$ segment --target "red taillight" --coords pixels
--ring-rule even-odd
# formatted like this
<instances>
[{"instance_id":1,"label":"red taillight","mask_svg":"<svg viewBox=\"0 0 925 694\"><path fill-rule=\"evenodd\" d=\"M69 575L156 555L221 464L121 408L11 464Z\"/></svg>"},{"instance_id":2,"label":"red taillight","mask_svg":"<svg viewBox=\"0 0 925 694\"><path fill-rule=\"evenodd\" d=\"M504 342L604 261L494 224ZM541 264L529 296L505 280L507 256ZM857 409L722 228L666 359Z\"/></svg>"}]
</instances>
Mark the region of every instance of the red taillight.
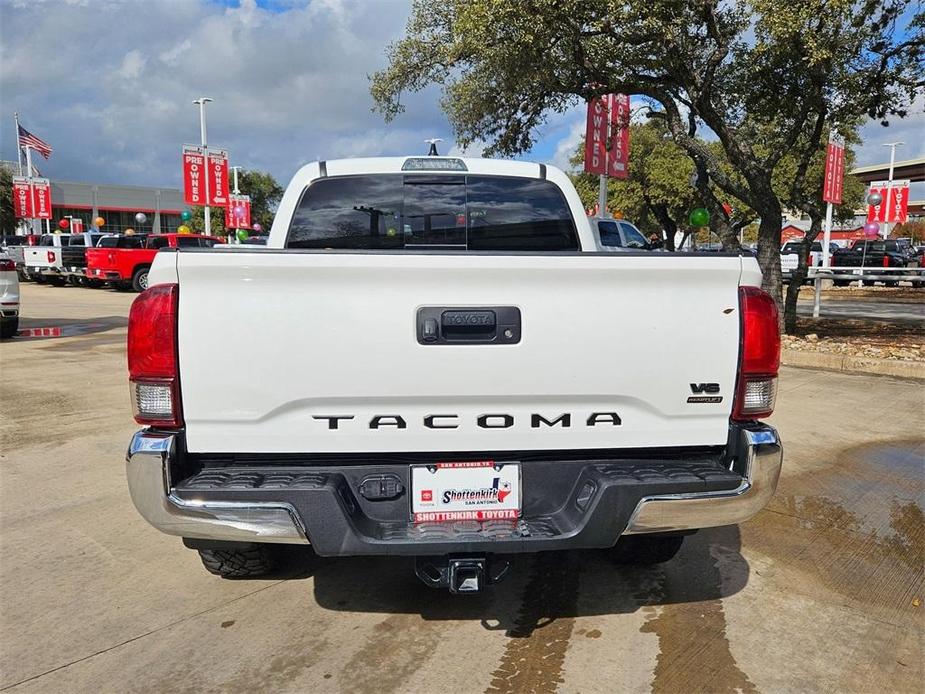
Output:
<instances>
[{"instance_id":1,"label":"red taillight","mask_svg":"<svg viewBox=\"0 0 925 694\"><path fill-rule=\"evenodd\" d=\"M52 263L56 262L55 261L55 253L52 251L47 251L47 262Z\"/></svg>"},{"instance_id":2,"label":"red taillight","mask_svg":"<svg viewBox=\"0 0 925 694\"><path fill-rule=\"evenodd\" d=\"M885 254L883 257L882 264L883 267L889 267L889 256Z\"/></svg>"},{"instance_id":3,"label":"red taillight","mask_svg":"<svg viewBox=\"0 0 925 694\"><path fill-rule=\"evenodd\" d=\"M156 285L143 292L134 301L129 312L127 347L128 362L134 417L138 423L173 428L183 426L180 402L177 347L178 284Z\"/></svg>"},{"instance_id":4,"label":"red taillight","mask_svg":"<svg viewBox=\"0 0 925 694\"><path fill-rule=\"evenodd\" d=\"M0 271L16 271L16 266L15 261L7 259L2 259L0 262Z\"/></svg>"},{"instance_id":5,"label":"red taillight","mask_svg":"<svg viewBox=\"0 0 925 694\"><path fill-rule=\"evenodd\" d=\"M756 287L739 287L739 296L741 327L739 371L732 414L733 420L748 421L768 416L773 412L776 396L776 389L780 358L780 338L777 306L770 295Z\"/></svg>"}]
</instances>

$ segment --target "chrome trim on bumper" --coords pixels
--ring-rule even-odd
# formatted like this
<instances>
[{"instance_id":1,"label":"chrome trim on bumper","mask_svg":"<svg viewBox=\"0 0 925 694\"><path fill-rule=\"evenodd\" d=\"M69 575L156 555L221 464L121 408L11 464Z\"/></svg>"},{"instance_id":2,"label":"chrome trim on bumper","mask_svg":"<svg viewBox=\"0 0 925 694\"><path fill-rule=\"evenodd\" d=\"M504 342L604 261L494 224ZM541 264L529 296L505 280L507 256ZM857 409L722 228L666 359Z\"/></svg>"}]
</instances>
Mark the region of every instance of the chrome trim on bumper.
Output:
<instances>
[{"instance_id":1,"label":"chrome trim on bumper","mask_svg":"<svg viewBox=\"0 0 925 694\"><path fill-rule=\"evenodd\" d=\"M740 449L745 457L745 474L742 484L734 490L718 492L700 492L646 497L640 501L631 517L624 534L655 533L698 529L740 523L752 517L765 507L775 492L782 464L782 447L776 429L767 425L758 425L751 428L743 428L739 434L742 438Z\"/></svg>"},{"instance_id":2,"label":"chrome trim on bumper","mask_svg":"<svg viewBox=\"0 0 925 694\"><path fill-rule=\"evenodd\" d=\"M308 544L307 536L294 509L286 503L226 502L218 503L180 499L172 493L169 476L169 460L174 455L175 436L142 430L134 435L126 455L126 471L130 493L136 509L152 526L165 533L189 538L252 542Z\"/></svg>"}]
</instances>

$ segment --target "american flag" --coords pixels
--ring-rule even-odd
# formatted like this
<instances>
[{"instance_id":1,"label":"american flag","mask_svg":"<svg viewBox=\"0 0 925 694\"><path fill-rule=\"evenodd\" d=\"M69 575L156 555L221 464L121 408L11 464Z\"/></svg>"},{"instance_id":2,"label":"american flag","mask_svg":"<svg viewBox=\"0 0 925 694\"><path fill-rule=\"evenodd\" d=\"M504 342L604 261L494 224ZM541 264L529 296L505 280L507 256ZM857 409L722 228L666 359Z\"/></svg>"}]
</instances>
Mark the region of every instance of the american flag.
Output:
<instances>
[{"instance_id":1,"label":"american flag","mask_svg":"<svg viewBox=\"0 0 925 694\"><path fill-rule=\"evenodd\" d=\"M47 160L53 150L50 145L38 137L29 132L19 125L18 130L19 144L20 148L30 147L41 154Z\"/></svg>"}]
</instances>

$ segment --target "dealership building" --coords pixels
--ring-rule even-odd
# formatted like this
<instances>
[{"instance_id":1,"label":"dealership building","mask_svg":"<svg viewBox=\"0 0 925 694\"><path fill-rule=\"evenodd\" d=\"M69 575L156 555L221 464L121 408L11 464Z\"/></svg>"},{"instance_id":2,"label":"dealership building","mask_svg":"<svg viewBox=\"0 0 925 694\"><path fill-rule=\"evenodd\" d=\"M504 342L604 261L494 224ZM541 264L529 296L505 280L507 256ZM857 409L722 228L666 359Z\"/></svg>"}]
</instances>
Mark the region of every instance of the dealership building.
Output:
<instances>
[{"instance_id":1,"label":"dealership building","mask_svg":"<svg viewBox=\"0 0 925 694\"><path fill-rule=\"evenodd\" d=\"M101 231L112 233L120 233L131 227L137 232L156 233L175 232L181 223L180 215L185 207L180 189L168 188L53 181L51 185L52 193L53 227L59 220L69 216L83 220L86 229L96 217L101 217L106 221ZM139 211L147 216L145 224L138 224L134 218Z\"/></svg>"}]
</instances>

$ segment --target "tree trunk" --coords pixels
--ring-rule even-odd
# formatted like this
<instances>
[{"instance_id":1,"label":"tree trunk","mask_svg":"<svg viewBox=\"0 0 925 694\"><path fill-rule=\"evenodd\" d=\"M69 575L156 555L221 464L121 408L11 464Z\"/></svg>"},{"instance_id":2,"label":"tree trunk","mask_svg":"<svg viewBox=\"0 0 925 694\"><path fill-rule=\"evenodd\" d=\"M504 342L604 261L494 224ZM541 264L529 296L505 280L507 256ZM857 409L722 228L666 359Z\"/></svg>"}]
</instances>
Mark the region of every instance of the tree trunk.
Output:
<instances>
[{"instance_id":1,"label":"tree trunk","mask_svg":"<svg viewBox=\"0 0 925 694\"><path fill-rule=\"evenodd\" d=\"M675 237L677 230L677 224L671 216L666 205L660 204L651 204L649 207L658 222L662 225L665 237L665 249L669 251L675 251Z\"/></svg>"},{"instance_id":2,"label":"tree trunk","mask_svg":"<svg viewBox=\"0 0 925 694\"><path fill-rule=\"evenodd\" d=\"M696 188L706 208L710 214L710 228L719 238L724 251L739 252L741 248L736 230L732 226L729 218L722 206L721 202L716 196L711 188L709 175L705 163L697 162L697 173Z\"/></svg>"},{"instance_id":3,"label":"tree trunk","mask_svg":"<svg viewBox=\"0 0 925 694\"><path fill-rule=\"evenodd\" d=\"M762 289L769 293L776 303L779 311L779 320L782 328L784 315L782 297L782 284L780 258L781 212L780 206L774 203L768 204L760 211L760 219L758 239L758 263L762 273Z\"/></svg>"},{"instance_id":4,"label":"tree trunk","mask_svg":"<svg viewBox=\"0 0 925 694\"><path fill-rule=\"evenodd\" d=\"M784 331L788 334L794 334L796 330L797 312L797 303L800 290L804 283L808 273L808 260L811 247L821 229L821 217L811 214L811 225L802 242L798 254L798 265L792 274L786 294L784 309Z\"/></svg>"}]
</instances>

